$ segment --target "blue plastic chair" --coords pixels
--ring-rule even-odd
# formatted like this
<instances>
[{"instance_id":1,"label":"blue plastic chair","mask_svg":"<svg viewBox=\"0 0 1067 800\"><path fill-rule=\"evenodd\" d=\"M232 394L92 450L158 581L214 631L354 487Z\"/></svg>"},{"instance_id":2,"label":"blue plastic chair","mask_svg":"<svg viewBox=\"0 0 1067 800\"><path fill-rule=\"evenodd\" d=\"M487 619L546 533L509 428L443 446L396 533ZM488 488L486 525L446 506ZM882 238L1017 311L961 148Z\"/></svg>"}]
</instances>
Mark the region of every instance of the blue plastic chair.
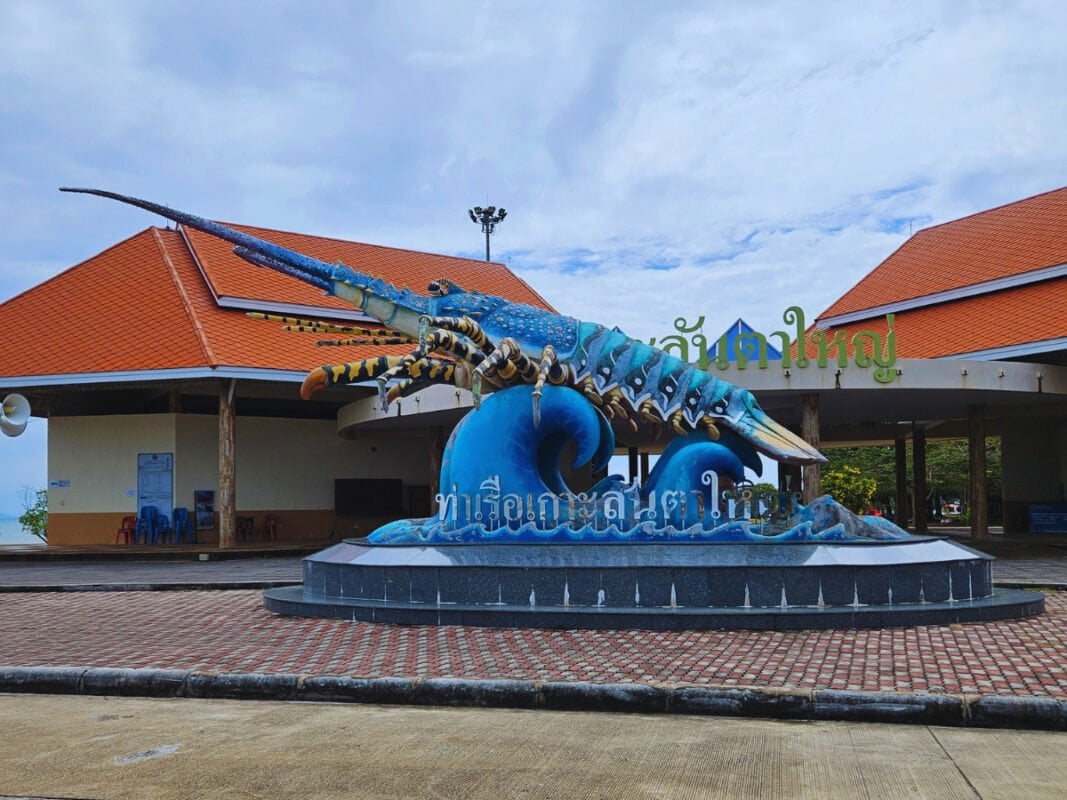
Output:
<instances>
[{"instance_id":1,"label":"blue plastic chair","mask_svg":"<svg viewBox=\"0 0 1067 800\"><path fill-rule=\"evenodd\" d=\"M137 522L136 533L134 537L135 544L140 542L143 535L145 544L156 544L156 518L158 514L157 507L149 505L141 508Z\"/></svg>"},{"instance_id":2,"label":"blue plastic chair","mask_svg":"<svg viewBox=\"0 0 1067 800\"><path fill-rule=\"evenodd\" d=\"M153 539L153 544L164 542L173 534L169 517L165 514L160 513L155 516L155 527Z\"/></svg>"},{"instance_id":3,"label":"blue plastic chair","mask_svg":"<svg viewBox=\"0 0 1067 800\"><path fill-rule=\"evenodd\" d=\"M195 532L191 525L190 516L188 509L183 507L173 509L173 540L175 544L180 544L184 535L189 543L195 543L196 539Z\"/></svg>"}]
</instances>

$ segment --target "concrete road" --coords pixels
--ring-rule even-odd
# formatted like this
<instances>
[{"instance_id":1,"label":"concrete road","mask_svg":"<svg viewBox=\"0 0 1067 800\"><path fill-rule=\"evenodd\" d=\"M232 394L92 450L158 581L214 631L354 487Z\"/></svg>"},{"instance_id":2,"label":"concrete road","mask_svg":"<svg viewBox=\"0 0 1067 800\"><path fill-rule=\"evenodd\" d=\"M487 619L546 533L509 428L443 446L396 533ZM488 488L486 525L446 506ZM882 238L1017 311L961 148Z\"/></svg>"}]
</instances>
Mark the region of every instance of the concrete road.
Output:
<instances>
[{"instance_id":1,"label":"concrete road","mask_svg":"<svg viewBox=\"0 0 1067 800\"><path fill-rule=\"evenodd\" d=\"M758 721L700 717L252 702L0 695L0 797L95 798L565 798L569 800L588 798L893 798L1063 798L1067 792L1067 734L838 723Z\"/></svg>"}]
</instances>

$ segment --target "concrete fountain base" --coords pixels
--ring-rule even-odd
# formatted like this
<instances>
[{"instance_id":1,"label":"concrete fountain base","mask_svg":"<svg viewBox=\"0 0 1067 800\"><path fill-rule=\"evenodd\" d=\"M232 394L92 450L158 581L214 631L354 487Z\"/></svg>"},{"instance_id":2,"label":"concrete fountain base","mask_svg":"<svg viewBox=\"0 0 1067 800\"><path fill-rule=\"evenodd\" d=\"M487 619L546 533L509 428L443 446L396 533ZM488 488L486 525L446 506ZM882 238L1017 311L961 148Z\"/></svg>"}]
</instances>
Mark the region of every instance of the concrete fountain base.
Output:
<instances>
[{"instance_id":1,"label":"concrete fountain base","mask_svg":"<svg viewBox=\"0 0 1067 800\"><path fill-rule=\"evenodd\" d=\"M264 607L278 614L406 624L453 624L502 627L684 629L808 629L903 626L1006 619L1036 615L1044 611L1044 597L1039 593L992 588L991 557L944 538L912 537L902 541L810 543L584 543L385 545L350 539L304 559L304 586L266 590Z\"/></svg>"}]
</instances>

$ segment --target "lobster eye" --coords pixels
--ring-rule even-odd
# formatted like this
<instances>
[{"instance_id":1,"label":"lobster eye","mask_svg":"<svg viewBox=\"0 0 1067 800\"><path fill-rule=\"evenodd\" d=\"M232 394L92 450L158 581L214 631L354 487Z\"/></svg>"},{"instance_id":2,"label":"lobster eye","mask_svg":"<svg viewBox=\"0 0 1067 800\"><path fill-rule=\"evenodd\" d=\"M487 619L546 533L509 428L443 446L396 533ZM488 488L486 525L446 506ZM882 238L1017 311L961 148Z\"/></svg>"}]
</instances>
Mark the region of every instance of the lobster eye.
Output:
<instances>
[{"instance_id":1,"label":"lobster eye","mask_svg":"<svg viewBox=\"0 0 1067 800\"><path fill-rule=\"evenodd\" d=\"M726 403L720 401L715 404L711 407L712 412L720 416L725 415L727 408Z\"/></svg>"},{"instance_id":2,"label":"lobster eye","mask_svg":"<svg viewBox=\"0 0 1067 800\"><path fill-rule=\"evenodd\" d=\"M639 377L635 377L633 381L634 385L640 387L643 383L643 379Z\"/></svg>"}]
</instances>

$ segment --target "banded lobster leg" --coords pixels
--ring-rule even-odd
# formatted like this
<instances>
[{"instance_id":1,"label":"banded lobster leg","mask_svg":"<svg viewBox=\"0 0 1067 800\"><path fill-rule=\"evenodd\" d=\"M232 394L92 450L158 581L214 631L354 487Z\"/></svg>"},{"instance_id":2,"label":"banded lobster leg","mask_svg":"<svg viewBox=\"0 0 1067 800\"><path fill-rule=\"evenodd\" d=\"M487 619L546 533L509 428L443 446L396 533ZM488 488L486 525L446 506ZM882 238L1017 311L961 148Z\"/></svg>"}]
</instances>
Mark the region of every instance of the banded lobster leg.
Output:
<instances>
[{"instance_id":1,"label":"banded lobster leg","mask_svg":"<svg viewBox=\"0 0 1067 800\"><path fill-rule=\"evenodd\" d=\"M480 350L486 355L492 353L495 348L488 336L477 322L468 316L456 317L448 317L423 315L419 320L423 337L432 329L442 329L465 336Z\"/></svg>"},{"instance_id":2,"label":"banded lobster leg","mask_svg":"<svg viewBox=\"0 0 1067 800\"><path fill-rule=\"evenodd\" d=\"M282 329L289 332L347 335L345 339L316 342L321 346L333 346L363 344L373 345L416 344L417 340L404 334L385 328L372 328L338 325L325 321L283 316L259 312L247 312L248 317L283 323Z\"/></svg>"},{"instance_id":3,"label":"banded lobster leg","mask_svg":"<svg viewBox=\"0 0 1067 800\"><path fill-rule=\"evenodd\" d=\"M308 399L316 392L328 386L348 384L375 379L397 366L406 357L402 356L381 356L377 358L320 367L311 371L302 384L300 394L303 399ZM457 381L465 383L468 377L459 363L432 358L422 358L408 366L406 379L388 389L387 394L390 400L403 395L415 381L421 385L432 383L446 383L458 385Z\"/></svg>"},{"instance_id":4,"label":"banded lobster leg","mask_svg":"<svg viewBox=\"0 0 1067 800\"><path fill-rule=\"evenodd\" d=\"M379 396L383 409L388 408L387 385L390 380L412 378L411 371L413 365L435 353L442 353L450 355L471 368L477 368L486 358L485 353L463 334L458 334L443 328L434 328L427 332L415 350L399 359L395 364L377 377Z\"/></svg>"},{"instance_id":5,"label":"banded lobster leg","mask_svg":"<svg viewBox=\"0 0 1067 800\"><path fill-rule=\"evenodd\" d=\"M540 421L540 401L544 386L546 382L556 385L561 385L566 382L569 374L567 370L563 368L559 361L557 352L551 344L546 344L543 349L534 384L532 395L532 407L534 427L539 427Z\"/></svg>"},{"instance_id":6,"label":"banded lobster leg","mask_svg":"<svg viewBox=\"0 0 1067 800\"><path fill-rule=\"evenodd\" d=\"M539 369L537 365L521 351L518 341L510 336L500 341L498 347L479 364L473 373L472 392L476 409L480 403L482 383L484 379L496 379L499 383L509 384L518 382L525 383L535 383Z\"/></svg>"},{"instance_id":7,"label":"banded lobster leg","mask_svg":"<svg viewBox=\"0 0 1067 800\"><path fill-rule=\"evenodd\" d=\"M397 399L407 396L431 384L446 384L464 388L469 387L471 379L470 372L465 363L427 357L415 362L408 370L410 377L405 378L389 387L386 393L386 402L390 403Z\"/></svg>"}]
</instances>

